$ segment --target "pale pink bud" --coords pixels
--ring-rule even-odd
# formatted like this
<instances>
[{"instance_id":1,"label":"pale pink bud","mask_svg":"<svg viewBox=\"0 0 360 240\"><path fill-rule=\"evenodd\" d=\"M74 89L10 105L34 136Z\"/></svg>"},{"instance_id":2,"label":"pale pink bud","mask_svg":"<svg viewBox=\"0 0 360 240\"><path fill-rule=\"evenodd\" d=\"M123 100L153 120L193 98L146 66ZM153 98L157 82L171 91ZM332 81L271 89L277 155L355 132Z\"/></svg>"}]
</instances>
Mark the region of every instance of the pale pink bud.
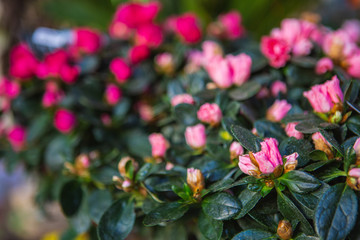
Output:
<instances>
[{"instance_id":1,"label":"pale pink bud","mask_svg":"<svg viewBox=\"0 0 360 240\"><path fill-rule=\"evenodd\" d=\"M234 159L242 155L243 155L244 151L244 150L240 143L236 142L233 142L230 146L229 150L230 152L230 158L233 159Z\"/></svg>"},{"instance_id":2,"label":"pale pink bud","mask_svg":"<svg viewBox=\"0 0 360 240\"><path fill-rule=\"evenodd\" d=\"M153 120L155 115L152 106L144 102L139 101L136 105L137 108L141 119L147 122L151 121Z\"/></svg>"},{"instance_id":3,"label":"pale pink bud","mask_svg":"<svg viewBox=\"0 0 360 240\"><path fill-rule=\"evenodd\" d=\"M350 38L352 42L358 42L360 39L360 21L355 19L351 19L353 20L348 20L344 22L341 28L342 29L347 33Z\"/></svg>"},{"instance_id":4,"label":"pale pink bud","mask_svg":"<svg viewBox=\"0 0 360 240\"><path fill-rule=\"evenodd\" d=\"M268 109L266 117L269 120L278 122L279 121L283 119L291 108L292 106L285 100L276 100L274 104Z\"/></svg>"},{"instance_id":5,"label":"pale pink bud","mask_svg":"<svg viewBox=\"0 0 360 240\"><path fill-rule=\"evenodd\" d=\"M130 188L132 184L132 182L131 181L126 179L127 180L124 180L123 184L122 182L122 187L124 190Z\"/></svg>"},{"instance_id":6,"label":"pale pink bud","mask_svg":"<svg viewBox=\"0 0 360 240\"><path fill-rule=\"evenodd\" d=\"M353 147L357 155L359 154L360 156L360 138L357 138L357 139Z\"/></svg>"},{"instance_id":7,"label":"pale pink bud","mask_svg":"<svg viewBox=\"0 0 360 240\"><path fill-rule=\"evenodd\" d=\"M189 146L195 149L202 148L205 146L206 142L206 133L205 126L201 124L198 124L194 126L190 126L186 128L185 135L186 141Z\"/></svg>"},{"instance_id":8,"label":"pale pink bud","mask_svg":"<svg viewBox=\"0 0 360 240\"><path fill-rule=\"evenodd\" d=\"M286 173L290 171L295 170L296 167L298 163L297 159L299 155L296 152L292 154L285 157L286 161L284 165L284 173Z\"/></svg>"},{"instance_id":9,"label":"pale pink bud","mask_svg":"<svg viewBox=\"0 0 360 240\"><path fill-rule=\"evenodd\" d=\"M201 51L195 50L191 50L188 54L187 59L188 63L186 64L185 69L184 69L186 73L190 74L195 72L198 71L203 64L203 54Z\"/></svg>"},{"instance_id":10,"label":"pale pink bud","mask_svg":"<svg viewBox=\"0 0 360 240\"><path fill-rule=\"evenodd\" d=\"M171 53L165 52L166 53L161 53L155 56L155 63L160 72L161 72L169 74L173 72L175 68L175 64L173 55Z\"/></svg>"},{"instance_id":11,"label":"pale pink bud","mask_svg":"<svg viewBox=\"0 0 360 240\"><path fill-rule=\"evenodd\" d=\"M13 150L17 152L22 150L24 148L26 141L26 129L23 127L19 125L14 125L9 131L7 135L7 138L11 145L13 149Z\"/></svg>"},{"instance_id":12,"label":"pale pink bud","mask_svg":"<svg viewBox=\"0 0 360 240\"><path fill-rule=\"evenodd\" d=\"M285 128L285 130L286 134L290 137L295 137L296 139L300 139L304 138L304 135L300 132L295 129L295 128L298 123L296 122L291 122L293 123L288 123Z\"/></svg>"},{"instance_id":13,"label":"pale pink bud","mask_svg":"<svg viewBox=\"0 0 360 240\"><path fill-rule=\"evenodd\" d=\"M158 133L152 133L149 137L149 141L152 147L152 156L155 158L162 158L164 157L169 146L169 143L162 134Z\"/></svg>"},{"instance_id":14,"label":"pale pink bud","mask_svg":"<svg viewBox=\"0 0 360 240\"><path fill-rule=\"evenodd\" d=\"M170 162L166 162L165 170L166 169L168 171L174 168L174 164Z\"/></svg>"},{"instance_id":15,"label":"pale pink bud","mask_svg":"<svg viewBox=\"0 0 360 240\"><path fill-rule=\"evenodd\" d=\"M116 58L112 60L110 64L110 70L114 75L116 79L119 83L125 83L127 80L131 75L131 70L127 63L121 58Z\"/></svg>"},{"instance_id":16,"label":"pale pink bud","mask_svg":"<svg viewBox=\"0 0 360 240\"><path fill-rule=\"evenodd\" d=\"M86 154L80 154L75 160L75 166L78 170L85 169L89 168L90 164L90 160L88 155Z\"/></svg>"},{"instance_id":17,"label":"pale pink bud","mask_svg":"<svg viewBox=\"0 0 360 240\"><path fill-rule=\"evenodd\" d=\"M66 134L71 132L75 126L76 124L76 116L70 111L66 109L59 109L55 112L54 121L54 126L61 132Z\"/></svg>"},{"instance_id":18,"label":"pale pink bud","mask_svg":"<svg viewBox=\"0 0 360 240\"><path fill-rule=\"evenodd\" d=\"M121 89L114 84L108 84L105 91L105 98L108 104L112 105L116 105L121 99L122 98L122 94Z\"/></svg>"},{"instance_id":19,"label":"pale pink bud","mask_svg":"<svg viewBox=\"0 0 360 240\"><path fill-rule=\"evenodd\" d=\"M187 170L187 183L191 189L194 194L194 197L198 197L203 189L205 188L205 180L203 175L199 169L189 168Z\"/></svg>"},{"instance_id":20,"label":"pale pink bud","mask_svg":"<svg viewBox=\"0 0 360 240\"><path fill-rule=\"evenodd\" d=\"M353 177L360 178L360 168L352 168L348 173L349 176Z\"/></svg>"},{"instance_id":21,"label":"pale pink bud","mask_svg":"<svg viewBox=\"0 0 360 240\"><path fill-rule=\"evenodd\" d=\"M330 143L326 140L320 132L317 132L312 135L312 139L316 150L320 150L326 153L327 157L330 159L331 159L335 156L334 155L332 151L332 147Z\"/></svg>"},{"instance_id":22,"label":"pale pink bud","mask_svg":"<svg viewBox=\"0 0 360 240\"><path fill-rule=\"evenodd\" d=\"M317 62L315 70L316 74L320 75L332 70L334 66L332 60L329 58L326 57L322 58Z\"/></svg>"},{"instance_id":23,"label":"pale pink bud","mask_svg":"<svg viewBox=\"0 0 360 240\"><path fill-rule=\"evenodd\" d=\"M348 185L355 190L360 191L360 168L353 168L348 172L347 183Z\"/></svg>"},{"instance_id":24,"label":"pale pink bud","mask_svg":"<svg viewBox=\"0 0 360 240\"><path fill-rule=\"evenodd\" d=\"M192 104L192 106L195 102L193 98L190 94L186 94L186 93L184 94L179 94L174 96L171 100L171 105L175 107L176 105L184 103L187 104Z\"/></svg>"},{"instance_id":25,"label":"pale pink bud","mask_svg":"<svg viewBox=\"0 0 360 240\"><path fill-rule=\"evenodd\" d=\"M205 67L211 79L215 82L218 87L223 88L229 88L233 83L232 73L230 68L229 61L219 56L213 58L207 63Z\"/></svg>"},{"instance_id":26,"label":"pale pink bud","mask_svg":"<svg viewBox=\"0 0 360 240\"><path fill-rule=\"evenodd\" d=\"M287 88L286 83L283 82L279 80L278 80L274 82L273 82L271 86L271 92L274 97L276 97L280 94L278 93L286 94L287 92Z\"/></svg>"},{"instance_id":27,"label":"pale pink bud","mask_svg":"<svg viewBox=\"0 0 360 240\"><path fill-rule=\"evenodd\" d=\"M243 84L243 83L247 81L250 75L251 71L252 60L251 57L244 53L235 56L231 55L227 55L226 57L229 63L231 70L234 84L239 86Z\"/></svg>"},{"instance_id":28,"label":"pale pink bud","mask_svg":"<svg viewBox=\"0 0 360 240\"><path fill-rule=\"evenodd\" d=\"M254 164L251 160L249 155L247 153L246 155L240 156L239 157L239 163L238 163L240 170L244 173L248 175L255 176L259 175L260 173L260 172L259 168L255 165Z\"/></svg>"},{"instance_id":29,"label":"pale pink bud","mask_svg":"<svg viewBox=\"0 0 360 240\"><path fill-rule=\"evenodd\" d=\"M266 37L262 37L261 42L261 50L264 55L269 59L269 62L272 67L279 68L285 66L286 62L290 59L290 48L289 46L284 40L272 37L264 36Z\"/></svg>"},{"instance_id":30,"label":"pale pink bud","mask_svg":"<svg viewBox=\"0 0 360 240\"><path fill-rule=\"evenodd\" d=\"M333 103L336 103L343 102L343 97L344 99L343 93L340 87L340 83L339 80L336 75L332 77L332 79L324 83L327 89L327 93L328 92Z\"/></svg>"},{"instance_id":31,"label":"pale pink bud","mask_svg":"<svg viewBox=\"0 0 360 240\"><path fill-rule=\"evenodd\" d=\"M352 76L358 78L360 78L360 55L359 53L355 53L350 57L346 59L347 67L347 72Z\"/></svg>"},{"instance_id":32,"label":"pale pink bud","mask_svg":"<svg viewBox=\"0 0 360 240\"><path fill-rule=\"evenodd\" d=\"M208 62L213 58L217 56L221 56L220 57L223 55L223 51L220 45L217 43L213 41L207 40L202 43L203 54L202 55L203 59L202 62L204 65Z\"/></svg>"},{"instance_id":33,"label":"pale pink bud","mask_svg":"<svg viewBox=\"0 0 360 240\"><path fill-rule=\"evenodd\" d=\"M219 124L222 118L222 114L221 110L217 104L215 103L209 104L211 103L204 103L197 112L197 116L199 120L205 123L207 123L213 126Z\"/></svg>"}]
</instances>

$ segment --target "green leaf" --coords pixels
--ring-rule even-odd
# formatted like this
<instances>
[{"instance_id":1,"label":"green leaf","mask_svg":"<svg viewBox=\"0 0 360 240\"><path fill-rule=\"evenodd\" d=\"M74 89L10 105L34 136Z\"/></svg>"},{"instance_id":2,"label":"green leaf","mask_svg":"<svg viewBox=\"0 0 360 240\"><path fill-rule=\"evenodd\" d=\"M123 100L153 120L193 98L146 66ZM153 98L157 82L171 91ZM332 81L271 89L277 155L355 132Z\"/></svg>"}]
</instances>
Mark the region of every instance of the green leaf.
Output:
<instances>
[{"instance_id":1,"label":"green leaf","mask_svg":"<svg viewBox=\"0 0 360 240\"><path fill-rule=\"evenodd\" d=\"M296 202L300 203L298 205L301 209L305 213L307 217L313 219L315 212L315 210L322 196L330 187L328 184L324 183L323 182L321 187L315 191L305 194L303 194L292 192L291 193L296 201Z\"/></svg>"},{"instance_id":2,"label":"green leaf","mask_svg":"<svg viewBox=\"0 0 360 240\"><path fill-rule=\"evenodd\" d=\"M285 195L282 192L278 191L278 195L277 200L278 208L281 213L286 219L290 220L293 227L297 225L299 221L300 223L300 230L304 232L305 234L312 235L314 234L314 231L312 227L308 221L302 213L290 199Z\"/></svg>"},{"instance_id":3,"label":"green leaf","mask_svg":"<svg viewBox=\"0 0 360 240\"><path fill-rule=\"evenodd\" d=\"M261 139L256 136L252 134L249 130L238 125L232 125L230 129L233 136L239 141L242 146L248 150L253 152L257 152L261 150L261 144L260 146Z\"/></svg>"},{"instance_id":4,"label":"green leaf","mask_svg":"<svg viewBox=\"0 0 360 240\"><path fill-rule=\"evenodd\" d=\"M250 229L239 233L232 238L232 240L260 240L273 239L277 239L276 235L272 233L266 231L255 229Z\"/></svg>"},{"instance_id":5,"label":"green leaf","mask_svg":"<svg viewBox=\"0 0 360 240\"><path fill-rule=\"evenodd\" d=\"M236 219L241 218L247 214L251 209L253 209L258 202L262 197L261 192L258 191L258 192L251 191L247 188L240 193L239 197L238 197L241 202L242 206L242 208L240 212L236 217Z\"/></svg>"},{"instance_id":6,"label":"green leaf","mask_svg":"<svg viewBox=\"0 0 360 240\"><path fill-rule=\"evenodd\" d=\"M203 200L202 205L201 205L203 210L206 214L214 219L219 220L225 220L229 219L238 214L241 210L241 203L238 199L231 195L227 193L223 192L219 193L217 193L207 197Z\"/></svg>"},{"instance_id":7,"label":"green leaf","mask_svg":"<svg viewBox=\"0 0 360 240\"><path fill-rule=\"evenodd\" d=\"M232 90L229 93L230 98L231 98L238 101L242 101L250 98L257 94L261 87L262 86L258 83L254 81L248 81L239 87Z\"/></svg>"},{"instance_id":8,"label":"green leaf","mask_svg":"<svg viewBox=\"0 0 360 240\"><path fill-rule=\"evenodd\" d=\"M320 150L316 150L312 151L309 155L312 160L317 161L328 161L328 157L327 157L326 153Z\"/></svg>"},{"instance_id":9,"label":"green leaf","mask_svg":"<svg viewBox=\"0 0 360 240\"><path fill-rule=\"evenodd\" d=\"M312 144L307 141L303 139L297 139L293 137L289 138L288 138L281 142L279 146L279 150L282 156L286 156L291 154L295 152L297 152L299 155L297 159L298 163L298 167L302 167L306 165L309 161L310 159L309 154L313 149Z\"/></svg>"},{"instance_id":10,"label":"green leaf","mask_svg":"<svg viewBox=\"0 0 360 240\"><path fill-rule=\"evenodd\" d=\"M355 116L348 119L347 124L348 128L355 134L358 136L360 136L360 116Z\"/></svg>"},{"instance_id":11,"label":"green leaf","mask_svg":"<svg viewBox=\"0 0 360 240\"><path fill-rule=\"evenodd\" d=\"M303 234L301 234L294 239L296 240L320 240L320 238L312 236L308 236L302 233Z\"/></svg>"},{"instance_id":12,"label":"green leaf","mask_svg":"<svg viewBox=\"0 0 360 240\"><path fill-rule=\"evenodd\" d=\"M327 160L329 161L319 161L312 164L310 164L303 168L304 171L308 171L311 172L316 170L328 164L334 162L331 160Z\"/></svg>"},{"instance_id":13,"label":"green leaf","mask_svg":"<svg viewBox=\"0 0 360 240\"><path fill-rule=\"evenodd\" d=\"M282 184L286 185L289 189L291 191L297 193L307 193L313 191L317 189L321 186L321 182L310 174L301 171L295 170L294 170L285 174L280 178L278 179L280 180Z\"/></svg>"},{"instance_id":14,"label":"green leaf","mask_svg":"<svg viewBox=\"0 0 360 240\"><path fill-rule=\"evenodd\" d=\"M101 217L106 209L109 208L112 203L112 199L111 194L109 191L105 190L97 190L93 192L92 192L88 198L89 213L92 220L98 225L101 218Z\"/></svg>"},{"instance_id":15,"label":"green leaf","mask_svg":"<svg viewBox=\"0 0 360 240\"><path fill-rule=\"evenodd\" d=\"M316 230L320 237L325 240L331 240L344 239L349 233L355 224L358 211L358 200L356 195L353 190L352 190L344 184L338 184L331 187L322 197L316 210L315 217L315 224Z\"/></svg>"},{"instance_id":16,"label":"green leaf","mask_svg":"<svg viewBox=\"0 0 360 240\"><path fill-rule=\"evenodd\" d=\"M60 170L62 169L65 162L66 161L71 161L73 158L73 149L71 145L70 141L67 136L63 135L58 135L58 136L52 139L47 146L46 150L45 151L45 160L46 164L50 169L56 171L56 170Z\"/></svg>"},{"instance_id":17,"label":"green leaf","mask_svg":"<svg viewBox=\"0 0 360 240\"><path fill-rule=\"evenodd\" d=\"M325 139L339 152L342 156L344 155L343 150L342 150L340 145L339 144L331 134L330 134L326 131L322 129L321 128L320 132Z\"/></svg>"},{"instance_id":18,"label":"green leaf","mask_svg":"<svg viewBox=\"0 0 360 240\"><path fill-rule=\"evenodd\" d=\"M136 181L144 181L146 177L150 175L152 168L153 165L150 163L145 163L139 170L136 175Z\"/></svg>"},{"instance_id":19,"label":"green leaf","mask_svg":"<svg viewBox=\"0 0 360 240\"><path fill-rule=\"evenodd\" d=\"M348 172L350 165L354 164L356 160L356 153L353 147L354 144L357 138L355 137L353 137L344 142L341 147L344 151L344 171L347 172Z\"/></svg>"},{"instance_id":20,"label":"green leaf","mask_svg":"<svg viewBox=\"0 0 360 240\"><path fill-rule=\"evenodd\" d=\"M28 129L27 134L27 142L32 142L40 137L48 130L51 123L51 119L48 113L45 112L39 116L36 117L32 122Z\"/></svg>"},{"instance_id":21,"label":"green leaf","mask_svg":"<svg viewBox=\"0 0 360 240\"><path fill-rule=\"evenodd\" d=\"M228 179L223 179L213 184L206 189L210 192L213 192L222 191L230 188L232 185L234 181L232 178L226 178Z\"/></svg>"},{"instance_id":22,"label":"green leaf","mask_svg":"<svg viewBox=\"0 0 360 240\"><path fill-rule=\"evenodd\" d=\"M180 218L187 212L189 208L188 206L178 202L171 202L173 203L168 203L160 205L160 206L152 211L147 215L145 217L142 223L146 226L154 226L159 224L164 223L175 221Z\"/></svg>"},{"instance_id":23,"label":"green leaf","mask_svg":"<svg viewBox=\"0 0 360 240\"><path fill-rule=\"evenodd\" d=\"M74 180L67 182L62 188L60 194L60 204L64 213L67 217L71 217L77 213L81 205L84 193L80 183L75 180Z\"/></svg>"},{"instance_id":24,"label":"green leaf","mask_svg":"<svg viewBox=\"0 0 360 240\"><path fill-rule=\"evenodd\" d=\"M260 136L264 138L276 138L280 143L283 139L287 138L287 136L284 130L280 125L281 124L276 123L266 120L259 120L254 123L254 127L255 127L259 135Z\"/></svg>"},{"instance_id":25,"label":"green leaf","mask_svg":"<svg viewBox=\"0 0 360 240\"><path fill-rule=\"evenodd\" d=\"M197 117L197 110L195 106L190 104L179 104L175 106L174 111L175 116L178 121L182 124L189 126L196 124L198 122Z\"/></svg>"},{"instance_id":26,"label":"green leaf","mask_svg":"<svg viewBox=\"0 0 360 240\"><path fill-rule=\"evenodd\" d=\"M216 220L208 216L202 211L201 210L198 221L198 226L201 233L206 239L211 240L217 240L221 239L221 237L223 229L223 221Z\"/></svg>"},{"instance_id":27,"label":"green leaf","mask_svg":"<svg viewBox=\"0 0 360 240\"><path fill-rule=\"evenodd\" d=\"M99 223L97 230L98 236L100 240L112 240L125 239L131 231L133 227L135 220L136 214L135 216L134 206L133 202L129 201L125 199L120 199L111 205L105 212L102 216Z\"/></svg>"}]
</instances>

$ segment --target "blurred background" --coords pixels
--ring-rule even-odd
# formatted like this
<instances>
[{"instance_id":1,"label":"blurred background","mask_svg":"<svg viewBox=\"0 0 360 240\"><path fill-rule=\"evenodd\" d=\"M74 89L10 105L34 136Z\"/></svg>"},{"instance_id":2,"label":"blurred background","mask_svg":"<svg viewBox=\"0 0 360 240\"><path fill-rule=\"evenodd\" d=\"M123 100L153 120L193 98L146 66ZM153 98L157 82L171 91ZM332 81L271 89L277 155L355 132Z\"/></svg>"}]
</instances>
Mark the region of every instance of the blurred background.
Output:
<instances>
[{"instance_id":1,"label":"blurred background","mask_svg":"<svg viewBox=\"0 0 360 240\"><path fill-rule=\"evenodd\" d=\"M203 26L215 19L218 14L234 9L239 11L243 18L243 23L250 37L258 39L263 35L268 34L271 29L279 25L280 21L287 17L298 17L307 12L313 12L320 15L322 23L330 27L339 27L344 20L352 18L360 19L360 0L258 0L254 1L250 0L161 0L163 8L159 17L159 22L163 21L167 16L190 11L195 13L201 18ZM106 32L117 6L125 0L0 0L0 77L6 74L8 67L8 55L10 47L17 42L28 39L36 28L41 26L57 29L70 28L74 26L89 26ZM60 210L59 206L55 203L44 206L36 206L36 192L40 190L36 176L26 175L20 165L8 172L0 159L0 240L52 240L61 239L57 236L68 226ZM81 236L75 239L86 239L86 236Z\"/></svg>"}]
</instances>

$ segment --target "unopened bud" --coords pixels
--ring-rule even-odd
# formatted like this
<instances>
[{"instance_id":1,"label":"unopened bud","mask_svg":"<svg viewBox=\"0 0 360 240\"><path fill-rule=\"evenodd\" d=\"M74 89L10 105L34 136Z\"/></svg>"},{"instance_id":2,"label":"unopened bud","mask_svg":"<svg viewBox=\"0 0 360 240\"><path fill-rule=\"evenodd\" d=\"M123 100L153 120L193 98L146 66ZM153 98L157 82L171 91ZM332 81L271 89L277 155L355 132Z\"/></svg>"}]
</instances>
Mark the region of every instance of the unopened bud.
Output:
<instances>
[{"instance_id":1,"label":"unopened bud","mask_svg":"<svg viewBox=\"0 0 360 240\"><path fill-rule=\"evenodd\" d=\"M290 171L295 170L296 167L298 163L297 159L298 157L298 153L294 153L290 155L285 157L286 159L286 161L284 165L284 173L286 173Z\"/></svg>"},{"instance_id":2,"label":"unopened bud","mask_svg":"<svg viewBox=\"0 0 360 240\"><path fill-rule=\"evenodd\" d=\"M187 183L191 189L195 198L197 198L199 197L201 192L205 187L205 182L204 177L200 170L198 169L190 168L188 169L187 170Z\"/></svg>"},{"instance_id":3,"label":"unopened bud","mask_svg":"<svg viewBox=\"0 0 360 240\"><path fill-rule=\"evenodd\" d=\"M349 171L347 179L347 183L351 188L355 190L360 191L360 168L353 168Z\"/></svg>"},{"instance_id":4,"label":"unopened bud","mask_svg":"<svg viewBox=\"0 0 360 240\"><path fill-rule=\"evenodd\" d=\"M138 169L138 163L132 158L128 156L124 157L119 161L118 168L119 171L121 176L125 177L127 175L126 170L126 165L127 165L129 161L131 161L131 165L132 164L135 171Z\"/></svg>"},{"instance_id":5,"label":"unopened bud","mask_svg":"<svg viewBox=\"0 0 360 240\"><path fill-rule=\"evenodd\" d=\"M80 154L75 160L75 168L78 170L87 169L90 165L90 160L87 154Z\"/></svg>"},{"instance_id":6,"label":"unopened bud","mask_svg":"<svg viewBox=\"0 0 360 240\"><path fill-rule=\"evenodd\" d=\"M124 190L126 192L130 192L132 189L132 183L131 181L126 179L122 184L122 190Z\"/></svg>"},{"instance_id":7,"label":"unopened bud","mask_svg":"<svg viewBox=\"0 0 360 240\"><path fill-rule=\"evenodd\" d=\"M342 119L343 117L341 112L340 111L336 111L331 117L330 119L331 123L339 123Z\"/></svg>"},{"instance_id":8,"label":"unopened bud","mask_svg":"<svg viewBox=\"0 0 360 240\"><path fill-rule=\"evenodd\" d=\"M277 232L278 236L283 240L287 240L291 239L291 238L293 234L291 223L287 220L281 220L278 225Z\"/></svg>"},{"instance_id":9,"label":"unopened bud","mask_svg":"<svg viewBox=\"0 0 360 240\"><path fill-rule=\"evenodd\" d=\"M326 153L328 159L333 159L334 157L334 155L332 151L332 147L328 141L323 137L321 133L317 132L312 135L312 139L316 150L320 150Z\"/></svg>"}]
</instances>

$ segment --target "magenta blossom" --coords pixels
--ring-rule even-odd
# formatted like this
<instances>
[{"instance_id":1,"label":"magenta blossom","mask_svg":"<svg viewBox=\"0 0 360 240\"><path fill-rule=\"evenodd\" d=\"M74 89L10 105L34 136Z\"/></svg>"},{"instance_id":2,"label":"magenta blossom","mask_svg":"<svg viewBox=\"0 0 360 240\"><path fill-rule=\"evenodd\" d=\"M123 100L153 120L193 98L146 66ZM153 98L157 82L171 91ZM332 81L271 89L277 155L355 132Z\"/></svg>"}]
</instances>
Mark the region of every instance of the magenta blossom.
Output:
<instances>
[{"instance_id":1,"label":"magenta blossom","mask_svg":"<svg viewBox=\"0 0 360 240\"><path fill-rule=\"evenodd\" d=\"M110 66L110 70L114 75L116 79L119 83L125 83L131 75L131 69L124 59L120 58L115 58L111 61Z\"/></svg>"},{"instance_id":2,"label":"magenta blossom","mask_svg":"<svg viewBox=\"0 0 360 240\"><path fill-rule=\"evenodd\" d=\"M285 66L286 62L290 59L290 48L286 41L272 37L264 36L266 37L262 37L261 42L261 50L264 55L268 58L272 67L279 68Z\"/></svg>"},{"instance_id":3,"label":"magenta blossom","mask_svg":"<svg viewBox=\"0 0 360 240\"><path fill-rule=\"evenodd\" d=\"M17 79L22 80L26 80L31 78L32 77L36 74L38 62L35 56L27 45L23 43L21 43L15 46L14 46L10 52L10 67L9 72L11 76Z\"/></svg>"},{"instance_id":4,"label":"magenta blossom","mask_svg":"<svg viewBox=\"0 0 360 240\"><path fill-rule=\"evenodd\" d=\"M196 15L191 13L186 13L182 15L177 17L176 18L174 24L175 22L175 31L180 37L182 41L188 44L193 44L198 42L201 40L202 34L198 19Z\"/></svg>"},{"instance_id":5,"label":"magenta blossom","mask_svg":"<svg viewBox=\"0 0 360 240\"><path fill-rule=\"evenodd\" d=\"M78 28L74 30L74 43L71 47L76 53L77 54L83 53L88 54L93 54L97 52L100 48L102 44L101 34L96 30L89 28Z\"/></svg>"},{"instance_id":6,"label":"magenta blossom","mask_svg":"<svg viewBox=\"0 0 360 240\"><path fill-rule=\"evenodd\" d=\"M236 11L231 11L225 14L219 15L218 20L221 24L221 25L224 30L224 37L228 39L236 39L241 37L244 35L245 31L244 27L242 25L242 19L240 13Z\"/></svg>"},{"instance_id":7,"label":"magenta blossom","mask_svg":"<svg viewBox=\"0 0 360 240\"><path fill-rule=\"evenodd\" d=\"M66 109L59 109L55 112L54 121L54 126L61 132L65 134L67 134L71 132L75 126L76 124L76 116L70 111Z\"/></svg>"},{"instance_id":8,"label":"magenta blossom","mask_svg":"<svg viewBox=\"0 0 360 240\"><path fill-rule=\"evenodd\" d=\"M122 93L121 89L114 84L108 84L105 91L105 98L108 104L111 105L115 105L120 101L122 97Z\"/></svg>"},{"instance_id":9,"label":"magenta blossom","mask_svg":"<svg viewBox=\"0 0 360 240\"><path fill-rule=\"evenodd\" d=\"M139 45L132 47L129 51L129 55L130 61L132 64L136 64L141 62L146 59L150 56L150 49L145 45Z\"/></svg>"},{"instance_id":10,"label":"magenta blossom","mask_svg":"<svg viewBox=\"0 0 360 240\"><path fill-rule=\"evenodd\" d=\"M317 62L315 70L316 74L320 75L332 70L334 66L332 60L329 58L326 57L322 58Z\"/></svg>"},{"instance_id":11,"label":"magenta blossom","mask_svg":"<svg viewBox=\"0 0 360 240\"><path fill-rule=\"evenodd\" d=\"M23 127L19 125L14 125L9 131L7 135L7 138L11 145L15 152L16 151L20 151L25 147L26 139L26 129Z\"/></svg>"},{"instance_id":12,"label":"magenta blossom","mask_svg":"<svg viewBox=\"0 0 360 240\"><path fill-rule=\"evenodd\" d=\"M229 150L230 154L230 158L233 159L237 158L242 155L244 154L244 150L240 143L236 142L233 142L230 146Z\"/></svg>"}]
</instances>

